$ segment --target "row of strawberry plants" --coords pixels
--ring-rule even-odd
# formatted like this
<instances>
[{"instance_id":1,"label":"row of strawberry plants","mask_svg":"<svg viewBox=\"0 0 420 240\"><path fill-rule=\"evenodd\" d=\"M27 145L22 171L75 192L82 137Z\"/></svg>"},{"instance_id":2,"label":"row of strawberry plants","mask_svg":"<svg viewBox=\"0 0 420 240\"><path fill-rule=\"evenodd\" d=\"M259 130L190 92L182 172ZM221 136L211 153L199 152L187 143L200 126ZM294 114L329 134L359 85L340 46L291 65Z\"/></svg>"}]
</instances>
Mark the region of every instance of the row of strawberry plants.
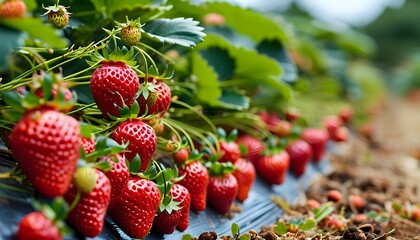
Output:
<instances>
[{"instance_id":1,"label":"row of strawberry plants","mask_svg":"<svg viewBox=\"0 0 420 240\"><path fill-rule=\"evenodd\" d=\"M243 56L253 56L277 69L281 69L279 65L249 51L233 47L217 36L208 36L197 52L191 51L184 55L191 60L191 72L181 67L183 58L172 48L165 55L155 48L153 40L185 46L194 46L205 35L195 21L183 18L159 19L158 14L176 15L187 9L193 9L194 5L171 12L163 6L148 6L152 14L144 26L127 9L126 22L115 22L113 27L104 28L99 39L84 45L78 42L68 48L58 49L32 46L22 47L16 54L22 59L27 59L30 67L0 86L2 101L2 138L13 154L19 168L12 173L3 175L27 178L36 191L36 195L54 199L51 205L33 204L40 212L29 214L22 219L17 234L17 239L34 239L49 234L55 239L61 239L66 230L64 220L85 237L95 237L101 232L107 212L122 230L132 237L146 237L152 228L164 234L171 234L176 228L181 231L187 230L189 209L202 212L208 205L222 215L227 213L234 199L245 201L257 173L269 184L281 184L289 167L298 176L302 175L309 160L319 161L324 153L327 140L344 141L349 133L341 121L348 122L352 113L348 109L339 116L328 117L324 122L325 128L306 128L305 118L280 104L270 111L265 111L267 98L256 99L253 110L248 113L249 99L240 92L241 87L259 97L248 85L249 81L236 81L237 85L229 91L228 87L251 65L238 60ZM236 58L239 69L214 87L215 75L222 76L224 71L214 72L202 55L220 52L220 48ZM58 3L47 8L48 21L58 28L65 28L69 18L66 8ZM283 83L269 77L261 84L267 88L274 87L284 98L292 91ZM219 14L207 14L207 24L219 24L224 18ZM25 14L3 15L1 23L8 25ZM165 61L172 54L175 61L175 76ZM8 0L1 4L3 8L11 8L12 4L22 3L18 0ZM33 224L34 218L45 223L45 229L38 229ZM92 96L86 98L86 85ZM185 3L173 1L174 6ZM278 71L269 70L267 76ZM73 33L83 30L72 28Z\"/></svg>"}]
</instances>

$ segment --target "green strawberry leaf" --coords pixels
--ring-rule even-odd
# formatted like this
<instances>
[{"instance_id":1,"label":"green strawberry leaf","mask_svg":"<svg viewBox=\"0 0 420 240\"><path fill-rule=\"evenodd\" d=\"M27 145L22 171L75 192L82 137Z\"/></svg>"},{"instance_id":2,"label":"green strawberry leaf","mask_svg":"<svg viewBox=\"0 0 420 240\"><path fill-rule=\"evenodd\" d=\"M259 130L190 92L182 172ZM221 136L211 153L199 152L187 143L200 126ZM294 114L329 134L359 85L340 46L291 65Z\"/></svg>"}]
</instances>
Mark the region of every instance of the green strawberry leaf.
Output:
<instances>
[{"instance_id":1,"label":"green strawberry leaf","mask_svg":"<svg viewBox=\"0 0 420 240\"><path fill-rule=\"evenodd\" d=\"M176 44L187 47L192 47L196 45L196 43L203 41L203 37L207 34L203 33L204 28L197 26L200 23L190 18L176 18L174 19L156 19L149 22L142 28L144 35L157 40L161 42L172 44Z\"/></svg>"},{"instance_id":2,"label":"green strawberry leaf","mask_svg":"<svg viewBox=\"0 0 420 240\"><path fill-rule=\"evenodd\" d=\"M106 172L112 170L113 166L107 161L102 161L97 163L93 166L97 169L103 171L101 172Z\"/></svg>"},{"instance_id":3,"label":"green strawberry leaf","mask_svg":"<svg viewBox=\"0 0 420 240\"><path fill-rule=\"evenodd\" d=\"M299 229L304 231L308 231L316 227L317 224L315 220L313 219L308 218L305 222L298 225Z\"/></svg>"},{"instance_id":4,"label":"green strawberry leaf","mask_svg":"<svg viewBox=\"0 0 420 240\"><path fill-rule=\"evenodd\" d=\"M192 240L192 236L190 234L187 234L183 235L181 240Z\"/></svg>"},{"instance_id":5,"label":"green strawberry leaf","mask_svg":"<svg viewBox=\"0 0 420 240\"><path fill-rule=\"evenodd\" d=\"M325 203L320 206L320 207L313 210L315 222L319 222L330 214L334 211L334 208L331 203Z\"/></svg>"},{"instance_id":6,"label":"green strawberry leaf","mask_svg":"<svg viewBox=\"0 0 420 240\"><path fill-rule=\"evenodd\" d=\"M229 142L233 142L237 139L238 135L238 131L237 129L233 129L226 138L226 141Z\"/></svg>"},{"instance_id":7,"label":"green strawberry leaf","mask_svg":"<svg viewBox=\"0 0 420 240\"><path fill-rule=\"evenodd\" d=\"M85 123L87 122L79 122L82 137L88 138L92 137L92 135L97 129L97 127L91 124Z\"/></svg>"},{"instance_id":8,"label":"green strawberry leaf","mask_svg":"<svg viewBox=\"0 0 420 240\"><path fill-rule=\"evenodd\" d=\"M252 238L248 235L241 235L239 238L239 240L249 240Z\"/></svg>"},{"instance_id":9,"label":"green strawberry leaf","mask_svg":"<svg viewBox=\"0 0 420 240\"><path fill-rule=\"evenodd\" d=\"M216 105L222 93L222 92L219 86L218 77L214 70L209 65L206 60L203 59L200 54L194 52L191 57L192 67L192 72L196 80L196 96L200 102L210 105Z\"/></svg>"},{"instance_id":10,"label":"green strawberry leaf","mask_svg":"<svg viewBox=\"0 0 420 240\"><path fill-rule=\"evenodd\" d=\"M150 179L154 178L157 174L158 173L157 170L155 163L154 165L154 160L151 160L149 164L147 169L141 174L144 176L149 179Z\"/></svg>"},{"instance_id":11,"label":"green strawberry leaf","mask_svg":"<svg viewBox=\"0 0 420 240\"><path fill-rule=\"evenodd\" d=\"M55 213L55 219L58 219L63 220L65 217L67 213L67 211L69 207L64 198L60 197L55 197L51 204L51 208Z\"/></svg>"},{"instance_id":12,"label":"green strawberry leaf","mask_svg":"<svg viewBox=\"0 0 420 240\"><path fill-rule=\"evenodd\" d=\"M238 144L239 146L240 151L241 155L242 156L247 154L248 152L248 151L247 147L243 144Z\"/></svg>"},{"instance_id":13,"label":"green strawberry leaf","mask_svg":"<svg viewBox=\"0 0 420 240\"><path fill-rule=\"evenodd\" d=\"M282 27L287 24L280 24L272 20L266 15L261 14L254 11L250 9L245 9L241 7L230 4L226 2L210 2L206 4L206 11L209 12L219 13L224 16L227 25L231 26L238 32L251 37L254 41L259 42L263 39L269 37L284 40L288 39L288 31L286 27ZM246 19L246 24L243 23Z\"/></svg>"},{"instance_id":14,"label":"green strawberry leaf","mask_svg":"<svg viewBox=\"0 0 420 240\"><path fill-rule=\"evenodd\" d=\"M131 117L137 117L140 111L140 107L138 102L139 101L135 100L132 105L131 108Z\"/></svg>"},{"instance_id":15,"label":"green strawberry leaf","mask_svg":"<svg viewBox=\"0 0 420 240\"><path fill-rule=\"evenodd\" d=\"M296 66L291 60L283 44L277 39L265 39L258 44L257 48L258 52L268 56L269 57L275 59L279 63L283 70L280 79L287 82L293 82L297 79L298 75Z\"/></svg>"},{"instance_id":16,"label":"green strawberry leaf","mask_svg":"<svg viewBox=\"0 0 420 240\"><path fill-rule=\"evenodd\" d=\"M231 233L233 238L236 238L240 233L240 229L238 224L236 223L232 223L231 228Z\"/></svg>"},{"instance_id":17,"label":"green strawberry leaf","mask_svg":"<svg viewBox=\"0 0 420 240\"><path fill-rule=\"evenodd\" d=\"M138 173L140 171L141 165L141 159L139 155L137 153L134 158L131 162L129 166L129 171L133 173Z\"/></svg>"},{"instance_id":18,"label":"green strawberry leaf","mask_svg":"<svg viewBox=\"0 0 420 240\"><path fill-rule=\"evenodd\" d=\"M224 129L219 127L218 129L217 127L217 134L220 139L225 139L227 134L225 130Z\"/></svg>"},{"instance_id":19,"label":"green strawberry leaf","mask_svg":"<svg viewBox=\"0 0 420 240\"><path fill-rule=\"evenodd\" d=\"M0 35L2 39L1 45L0 43L0 70L4 71L7 68L8 64L8 57L11 52L24 44L24 39L25 33L23 32L8 28L4 27L0 25Z\"/></svg>"},{"instance_id":20,"label":"green strawberry leaf","mask_svg":"<svg viewBox=\"0 0 420 240\"><path fill-rule=\"evenodd\" d=\"M273 229L276 234L280 236L281 236L287 233L287 228L285 223L284 222L280 222L278 223L277 223L275 227Z\"/></svg>"},{"instance_id":21,"label":"green strawberry leaf","mask_svg":"<svg viewBox=\"0 0 420 240\"><path fill-rule=\"evenodd\" d=\"M133 1L133 3L129 5L123 5L121 8L121 1L119 1L117 6L114 7L118 8L113 12L113 15L114 19L120 22L125 22L127 15L128 19L135 19L139 17L137 16L141 16L141 18L142 22L146 22L150 20L150 18L163 13L173 8L169 5L167 6L163 6L144 4L143 0L142 3L138 3L138 1ZM126 1L124 1L124 4L126 4Z\"/></svg>"},{"instance_id":22,"label":"green strawberry leaf","mask_svg":"<svg viewBox=\"0 0 420 240\"><path fill-rule=\"evenodd\" d=\"M151 76L155 77L159 76L159 72L157 68L155 68L152 64L148 69L148 73L149 77Z\"/></svg>"},{"instance_id":23,"label":"green strawberry leaf","mask_svg":"<svg viewBox=\"0 0 420 240\"><path fill-rule=\"evenodd\" d=\"M222 95L219 99L219 102L217 106L218 106L230 109L243 110L248 109L250 104L250 98L242 94L235 90L231 89L223 89Z\"/></svg>"},{"instance_id":24,"label":"green strawberry leaf","mask_svg":"<svg viewBox=\"0 0 420 240\"><path fill-rule=\"evenodd\" d=\"M32 37L41 39L45 42L51 47L58 48L63 48L67 46L66 42L59 36L57 31L52 27L50 25L44 24L42 18L37 18L23 17L25 18L0 19L0 25L2 25L14 29L26 32Z\"/></svg>"},{"instance_id":25,"label":"green strawberry leaf","mask_svg":"<svg viewBox=\"0 0 420 240\"><path fill-rule=\"evenodd\" d=\"M43 98L47 101L49 100L52 94L52 87L53 83L52 82L53 80L51 75L49 74L45 74L43 80L41 84L43 94Z\"/></svg>"},{"instance_id":26,"label":"green strawberry leaf","mask_svg":"<svg viewBox=\"0 0 420 240\"><path fill-rule=\"evenodd\" d=\"M125 105L121 108L122 107L118 107L118 110L121 118L130 118L131 116L131 110L128 106L124 104Z\"/></svg>"},{"instance_id":27,"label":"green strawberry leaf","mask_svg":"<svg viewBox=\"0 0 420 240\"><path fill-rule=\"evenodd\" d=\"M14 91L7 91L2 93L1 93L3 101L8 105L13 108L16 108L21 109L22 107L22 97L18 92Z\"/></svg>"}]
</instances>

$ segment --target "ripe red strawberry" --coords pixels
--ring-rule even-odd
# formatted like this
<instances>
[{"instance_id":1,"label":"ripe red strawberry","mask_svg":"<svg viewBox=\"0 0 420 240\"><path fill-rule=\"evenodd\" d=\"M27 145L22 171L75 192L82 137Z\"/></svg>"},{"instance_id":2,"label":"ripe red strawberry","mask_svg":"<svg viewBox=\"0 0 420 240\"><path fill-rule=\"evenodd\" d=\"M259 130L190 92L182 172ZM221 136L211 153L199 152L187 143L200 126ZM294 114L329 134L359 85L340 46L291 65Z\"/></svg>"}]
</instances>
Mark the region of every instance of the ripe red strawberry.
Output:
<instances>
[{"instance_id":1,"label":"ripe red strawberry","mask_svg":"<svg viewBox=\"0 0 420 240\"><path fill-rule=\"evenodd\" d=\"M285 114L286 121L287 119L289 122L293 122L297 120L299 117L299 112L296 110L289 110L291 111L287 111Z\"/></svg>"},{"instance_id":2,"label":"ripe red strawberry","mask_svg":"<svg viewBox=\"0 0 420 240\"><path fill-rule=\"evenodd\" d=\"M312 155L312 150L310 145L306 142L302 140L298 140L288 144L286 150L290 157L290 168L294 174L298 177L299 177L304 174L307 164L311 159Z\"/></svg>"},{"instance_id":3,"label":"ripe red strawberry","mask_svg":"<svg viewBox=\"0 0 420 240\"><path fill-rule=\"evenodd\" d=\"M347 124L351 122L352 119L354 114L353 109L351 106L348 106L344 108L338 113L340 114L338 114L341 119L343 123Z\"/></svg>"},{"instance_id":4,"label":"ripe red strawberry","mask_svg":"<svg viewBox=\"0 0 420 240\"><path fill-rule=\"evenodd\" d=\"M116 128L111 137L113 139L120 144L124 143L129 142L125 156L130 162L135 158L136 154L140 155L141 163L141 172L146 170L156 150L157 146L157 138L153 128L148 125L142 121L138 119L131 119L133 120L128 120L122 123Z\"/></svg>"},{"instance_id":5,"label":"ripe red strawberry","mask_svg":"<svg viewBox=\"0 0 420 240\"><path fill-rule=\"evenodd\" d=\"M174 184L171 189L170 193L172 196L174 201L180 202L179 207L182 209L178 210L181 212L181 217L179 222L177 226L176 227L179 231L183 231L187 229L189 225L189 215L191 199L188 189L183 186L179 184Z\"/></svg>"},{"instance_id":6,"label":"ripe red strawberry","mask_svg":"<svg viewBox=\"0 0 420 240\"><path fill-rule=\"evenodd\" d=\"M229 210L237 194L238 190L238 183L235 177L231 174L227 174L223 176L211 176L209 180L209 184L207 190L207 201L209 205L217 212L221 214L226 214Z\"/></svg>"},{"instance_id":7,"label":"ripe red strawberry","mask_svg":"<svg viewBox=\"0 0 420 240\"><path fill-rule=\"evenodd\" d=\"M60 87L56 84L55 83L52 87L52 92L51 94L53 98L58 98L59 91L62 91L63 97L63 101L66 102L70 101L73 97L73 95L71 91L67 88L63 86L60 86ZM43 92L42 88L37 88L39 89L35 90L35 93L38 97L43 98L44 95Z\"/></svg>"},{"instance_id":8,"label":"ripe red strawberry","mask_svg":"<svg viewBox=\"0 0 420 240\"><path fill-rule=\"evenodd\" d=\"M327 198L329 201L338 202L342 199L342 195L340 191L336 190L330 190L327 194Z\"/></svg>"},{"instance_id":9,"label":"ripe red strawberry","mask_svg":"<svg viewBox=\"0 0 420 240\"><path fill-rule=\"evenodd\" d=\"M17 18L22 17L25 15L27 8L26 10L26 5L24 1L20 0L6 0L0 4L0 18Z\"/></svg>"},{"instance_id":10,"label":"ripe red strawberry","mask_svg":"<svg viewBox=\"0 0 420 240\"><path fill-rule=\"evenodd\" d=\"M160 193L155 184L149 180L136 177L132 177L127 184L114 207L109 209L110 215L120 228L131 237L138 238L143 238L148 234L151 228L160 203Z\"/></svg>"},{"instance_id":11,"label":"ripe red strawberry","mask_svg":"<svg viewBox=\"0 0 420 240\"><path fill-rule=\"evenodd\" d=\"M342 126L338 128L337 128L335 132L332 140L336 142L343 142L347 141L349 133L348 127Z\"/></svg>"},{"instance_id":12,"label":"ripe red strawberry","mask_svg":"<svg viewBox=\"0 0 420 240\"><path fill-rule=\"evenodd\" d=\"M290 157L286 151L282 150L282 151L276 154L272 155L266 155L262 157L258 160L256 165L256 169L260 177L269 184L280 184L284 182L286 174L289 168L290 161Z\"/></svg>"},{"instance_id":13,"label":"ripe red strawberry","mask_svg":"<svg viewBox=\"0 0 420 240\"><path fill-rule=\"evenodd\" d=\"M69 116L54 110L41 109L29 111L15 126L9 138L12 152L19 165L24 173L32 183L36 190L46 197L54 197L63 195L67 190L69 186L76 168L80 149L79 141L80 137L80 128L77 120Z\"/></svg>"},{"instance_id":14,"label":"ripe red strawberry","mask_svg":"<svg viewBox=\"0 0 420 240\"><path fill-rule=\"evenodd\" d=\"M349 198L349 200L354 207L358 210L360 210L364 208L365 206L365 200L359 195L351 195Z\"/></svg>"},{"instance_id":15,"label":"ripe red strawberry","mask_svg":"<svg viewBox=\"0 0 420 240\"><path fill-rule=\"evenodd\" d=\"M104 173L99 170L95 169L97 179L96 180L95 186L91 192L87 193L82 193L79 201L75 208L68 214L67 221L80 233L86 237L96 237L102 230L107 209L109 204L111 193L111 183ZM75 184L72 183L68 191L64 197L68 204L72 203L76 195L78 190Z\"/></svg>"},{"instance_id":16,"label":"ripe red strawberry","mask_svg":"<svg viewBox=\"0 0 420 240\"><path fill-rule=\"evenodd\" d=\"M232 173L236 179L238 183L238 192L236 196L236 199L242 202L246 200L248 197L249 192L255 180L256 176L256 171L254 165L246 159L240 158L235 163L235 169L233 173Z\"/></svg>"},{"instance_id":17,"label":"ripe red strawberry","mask_svg":"<svg viewBox=\"0 0 420 240\"><path fill-rule=\"evenodd\" d=\"M146 100L145 97L142 93L137 99L140 106L140 111L139 115L145 115L147 110L147 114L152 115L158 115L163 116L168 109L171 103L171 91L169 87L163 82L157 81L153 79L147 83L143 83L139 89L146 88L145 91L148 91L148 96ZM147 109L146 108L147 105Z\"/></svg>"},{"instance_id":18,"label":"ripe red strawberry","mask_svg":"<svg viewBox=\"0 0 420 240\"><path fill-rule=\"evenodd\" d=\"M95 149L96 145L96 141L95 138L91 138L81 137L80 140L80 144L83 149L84 149L86 154L92 153Z\"/></svg>"},{"instance_id":19,"label":"ripe red strawberry","mask_svg":"<svg viewBox=\"0 0 420 240\"><path fill-rule=\"evenodd\" d=\"M291 126L290 122L282 120L280 120L277 125L274 126L274 128L273 132L278 136L282 137L286 137L290 135L291 131Z\"/></svg>"},{"instance_id":20,"label":"ripe red strawberry","mask_svg":"<svg viewBox=\"0 0 420 240\"><path fill-rule=\"evenodd\" d=\"M263 153L264 147L260 140L256 138L249 135L244 135L239 137L236 141L238 145L242 144L247 150L247 152L243 157L248 160L254 164L261 156L262 151Z\"/></svg>"},{"instance_id":21,"label":"ripe red strawberry","mask_svg":"<svg viewBox=\"0 0 420 240\"><path fill-rule=\"evenodd\" d=\"M346 224L340 216L334 215L330 215L326 220L326 225L328 228L337 230L342 231L346 228Z\"/></svg>"},{"instance_id":22,"label":"ripe red strawberry","mask_svg":"<svg viewBox=\"0 0 420 240\"><path fill-rule=\"evenodd\" d=\"M41 212L33 212L24 216L22 220L20 221L15 239L18 240L29 240L27 239L36 240L62 240L63 238L61 235L57 226Z\"/></svg>"},{"instance_id":23,"label":"ripe red strawberry","mask_svg":"<svg viewBox=\"0 0 420 240\"><path fill-rule=\"evenodd\" d=\"M222 162L230 162L235 163L240 157L240 149L237 143L235 142L228 142L224 140L220 140L219 143L220 143L221 153L222 154L219 160L217 161Z\"/></svg>"},{"instance_id":24,"label":"ripe red strawberry","mask_svg":"<svg viewBox=\"0 0 420 240\"><path fill-rule=\"evenodd\" d=\"M182 148L177 151L175 151L172 155L172 157L175 163L180 164L182 164L186 162L189 157L189 153L188 149Z\"/></svg>"},{"instance_id":25,"label":"ripe red strawberry","mask_svg":"<svg viewBox=\"0 0 420 240\"><path fill-rule=\"evenodd\" d=\"M209 181L209 177L208 172L204 165L198 161L194 161L189 163L183 168L179 168L179 175L182 176L185 174L185 177L178 183L187 188L190 193L191 197L191 209L197 211L201 211L206 208L207 188Z\"/></svg>"},{"instance_id":26,"label":"ripe red strawberry","mask_svg":"<svg viewBox=\"0 0 420 240\"><path fill-rule=\"evenodd\" d=\"M306 203L306 206L310 208L311 209L319 208L321 204L320 203L319 201L312 199L308 199Z\"/></svg>"},{"instance_id":27,"label":"ripe red strawberry","mask_svg":"<svg viewBox=\"0 0 420 240\"><path fill-rule=\"evenodd\" d=\"M95 70L91 77L90 85L93 97L98 107L105 118L109 118L109 114L116 117L120 116L118 108L125 106L131 107L135 100L136 94L139 89L139 79L135 71L123 62L117 61L119 62L110 61L108 62L104 61L101 67Z\"/></svg>"},{"instance_id":28,"label":"ripe red strawberry","mask_svg":"<svg viewBox=\"0 0 420 240\"><path fill-rule=\"evenodd\" d=\"M320 162L324 154L326 147L326 146L328 139L328 134L325 130L321 129L311 128L306 128L301 134L301 138L305 141L310 145L312 149L313 159L316 163Z\"/></svg>"},{"instance_id":29,"label":"ripe red strawberry","mask_svg":"<svg viewBox=\"0 0 420 240\"><path fill-rule=\"evenodd\" d=\"M329 136L330 139L333 139L335 135L336 130L341 126L342 126L342 122L340 118L338 116L332 115L333 116L328 116L324 118L323 122L323 126L327 129Z\"/></svg>"},{"instance_id":30,"label":"ripe red strawberry","mask_svg":"<svg viewBox=\"0 0 420 240\"><path fill-rule=\"evenodd\" d=\"M111 194L109 206L112 207L116 202L118 198L128 182L130 178L130 176L128 168L126 164L125 159L121 154L117 154L113 156L102 157L99 161L107 161L111 164L112 168L112 169L106 172L105 174L108 178L110 180L111 186Z\"/></svg>"},{"instance_id":31,"label":"ripe red strawberry","mask_svg":"<svg viewBox=\"0 0 420 240\"><path fill-rule=\"evenodd\" d=\"M277 113L271 112L273 113L267 112L259 112L258 114L261 120L267 125L271 126L275 126L281 121Z\"/></svg>"},{"instance_id":32,"label":"ripe red strawberry","mask_svg":"<svg viewBox=\"0 0 420 240\"><path fill-rule=\"evenodd\" d=\"M181 211L179 210L174 210L169 213L168 211L164 210L164 211L160 213L154 218L153 227L154 229L163 234L172 234L179 223L181 218Z\"/></svg>"},{"instance_id":33,"label":"ripe red strawberry","mask_svg":"<svg viewBox=\"0 0 420 240\"><path fill-rule=\"evenodd\" d=\"M414 208L411 214L411 220L417 223L419 223L420 221L420 208L416 207L415 210Z\"/></svg>"}]
</instances>

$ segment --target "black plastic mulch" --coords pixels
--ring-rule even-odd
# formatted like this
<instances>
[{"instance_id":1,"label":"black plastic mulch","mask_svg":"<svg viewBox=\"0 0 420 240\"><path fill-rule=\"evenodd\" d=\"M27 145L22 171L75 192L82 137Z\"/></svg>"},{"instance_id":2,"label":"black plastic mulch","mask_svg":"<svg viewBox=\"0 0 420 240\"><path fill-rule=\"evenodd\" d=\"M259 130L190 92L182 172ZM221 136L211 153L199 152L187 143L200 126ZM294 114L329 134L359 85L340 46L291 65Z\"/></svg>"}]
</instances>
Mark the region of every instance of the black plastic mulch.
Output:
<instances>
[{"instance_id":1,"label":"black plastic mulch","mask_svg":"<svg viewBox=\"0 0 420 240\"><path fill-rule=\"evenodd\" d=\"M229 235L231 224L235 222L239 225L242 233L250 229L259 230L261 226L274 223L278 217L282 214L282 210L270 199L274 195L279 195L291 203L295 202L299 196L299 192L308 188L310 183L316 176L326 172L329 167L328 159L324 159L318 164L309 164L306 172L302 177L298 179L289 173L284 183L270 187L259 178L255 182L248 198L244 203L240 204L242 211L234 215L232 219L222 217L210 208L198 213L194 212L190 212L190 224L188 229L184 232L177 231L170 235L160 235L156 233L152 233L145 239L181 239L184 234L189 234L196 237L203 232L210 231L214 231L219 235ZM28 213L34 211L29 202L27 195L6 189L0 187L0 239L11 240L17 228L18 223L23 216ZM97 240L108 240L131 239L116 226L109 217L107 218L104 228L100 236L93 238ZM0 164L0 172L10 171L13 165L1 159ZM9 180L0 180L0 184L5 183ZM76 237L73 239L83 239L83 237Z\"/></svg>"}]
</instances>

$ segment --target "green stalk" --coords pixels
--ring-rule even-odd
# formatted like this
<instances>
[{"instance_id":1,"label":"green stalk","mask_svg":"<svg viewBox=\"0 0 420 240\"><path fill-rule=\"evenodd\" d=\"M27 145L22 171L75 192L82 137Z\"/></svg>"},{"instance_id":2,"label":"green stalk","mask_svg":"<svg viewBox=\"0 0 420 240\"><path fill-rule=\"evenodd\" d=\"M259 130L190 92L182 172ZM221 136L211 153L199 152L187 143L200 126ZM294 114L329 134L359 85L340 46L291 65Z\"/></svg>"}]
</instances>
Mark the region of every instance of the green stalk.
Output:
<instances>
[{"instance_id":1,"label":"green stalk","mask_svg":"<svg viewBox=\"0 0 420 240\"><path fill-rule=\"evenodd\" d=\"M172 103L174 103L182 106L188 109L189 109L195 113L199 116L209 125L213 132L217 132L217 130L215 126L209 118L208 118L202 113L196 110L195 108L188 104L177 100L172 100Z\"/></svg>"},{"instance_id":2,"label":"green stalk","mask_svg":"<svg viewBox=\"0 0 420 240\"><path fill-rule=\"evenodd\" d=\"M169 62L172 63L175 61L169 58L169 57L157 50L141 42L139 44L143 47L148 49L155 53Z\"/></svg>"}]
</instances>

